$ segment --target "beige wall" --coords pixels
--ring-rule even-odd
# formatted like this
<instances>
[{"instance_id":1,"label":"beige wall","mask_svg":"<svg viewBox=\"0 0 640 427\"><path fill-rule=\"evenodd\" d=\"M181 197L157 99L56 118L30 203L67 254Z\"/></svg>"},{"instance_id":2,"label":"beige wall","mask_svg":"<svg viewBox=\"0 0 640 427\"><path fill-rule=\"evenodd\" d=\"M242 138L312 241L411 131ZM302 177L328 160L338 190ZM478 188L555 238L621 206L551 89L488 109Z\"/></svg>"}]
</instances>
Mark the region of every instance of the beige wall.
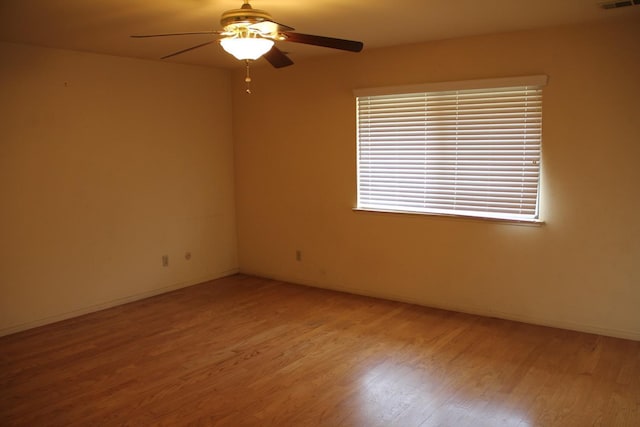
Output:
<instances>
[{"instance_id":1,"label":"beige wall","mask_svg":"<svg viewBox=\"0 0 640 427\"><path fill-rule=\"evenodd\" d=\"M307 284L538 323L640 339L640 190L640 122L637 117L640 89L639 25L630 22L544 30L452 40L302 61L289 69L253 68L253 96L244 95L241 71L233 75L232 88L226 71L0 43L0 292L0 335L228 274L238 270ZM542 211L546 224L538 227L448 218L352 212L356 200L354 88L539 74L550 76L544 96L544 173ZM235 192L237 215L234 209L233 137L235 141ZM170 267L161 267L161 255L170 255ZM236 258L236 219L240 260ZM294 260L297 249L302 250L302 262ZM194 254L190 262L183 258L187 250Z\"/></svg>"},{"instance_id":2,"label":"beige wall","mask_svg":"<svg viewBox=\"0 0 640 427\"><path fill-rule=\"evenodd\" d=\"M6 333L225 275L237 270L232 141L229 73L212 69L0 43L0 295L0 334ZM163 269L160 257L170 255L170 266ZM185 261L184 252L190 251L193 259Z\"/></svg>"},{"instance_id":3,"label":"beige wall","mask_svg":"<svg viewBox=\"0 0 640 427\"><path fill-rule=\"evenodd\" d=\"M640 126L638 115L640 94L640 25L636 22L616 22L459 39L322 58L279 70L263 67L253 69L253 95L245 96L241 72L234 74L234 122L240 271L306 284L549 325L640 339ZM545 226L528 226L440 217L352 212L356 199L354 88L527 75L547 74L550 81L544 92L542 214ZM295 261L295 250L302 250L302 262Z\"/></svg>"}]
</instances>

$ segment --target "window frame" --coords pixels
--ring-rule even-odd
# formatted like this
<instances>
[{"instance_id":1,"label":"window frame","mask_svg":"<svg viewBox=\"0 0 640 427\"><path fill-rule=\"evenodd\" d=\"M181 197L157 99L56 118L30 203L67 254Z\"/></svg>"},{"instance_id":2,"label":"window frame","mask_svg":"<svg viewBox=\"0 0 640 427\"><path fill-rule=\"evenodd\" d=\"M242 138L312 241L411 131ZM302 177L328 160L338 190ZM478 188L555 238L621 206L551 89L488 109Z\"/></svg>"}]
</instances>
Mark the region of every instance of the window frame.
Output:
<instances>
[{"instance_id":1,"label":"window frame","mask_svg":"<svg viewBox=\"0 0 640 427\"><path fill-rule=\"evenodd\" d=\"M358 98L382 95L427 94L427 93L459 91L488 89L486 90L520 87L534 87L539 88L542 96L542 90L547 83L548 79L546 75L527 76L446 82L440 82L412 85L357 89L353 91L356 102L356 129L357 133L356 150L357 163L356 168L357 179L356 183L357 199L355 211L367 211L440 216L470 218L474 219L536 224L543 223L540 206L542 189L542 124L540 123L540 133L539 142L540 158L538 164L537 186L535 197L535 213L527 217L520 215L497 214L489 211L462 212L451 209L439 209L427 208L416 210L393 207L381 207L361 204L361 139L360 135L361 130L358 106ZM427 139L425 135L423 144L427 147ZM426 168L423 174L427 176ZM457 162L454 168L458 168Z\"/></svg>"}]
</instances>

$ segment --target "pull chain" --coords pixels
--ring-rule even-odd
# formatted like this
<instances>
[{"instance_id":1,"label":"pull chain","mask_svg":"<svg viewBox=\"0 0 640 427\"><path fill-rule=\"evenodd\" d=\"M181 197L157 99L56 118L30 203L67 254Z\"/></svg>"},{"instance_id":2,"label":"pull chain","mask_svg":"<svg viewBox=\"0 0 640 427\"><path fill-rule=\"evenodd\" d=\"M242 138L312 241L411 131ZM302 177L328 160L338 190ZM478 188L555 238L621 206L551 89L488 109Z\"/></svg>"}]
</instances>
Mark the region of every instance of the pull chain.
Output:
<instances>
[{"instance_id":1,"label":"pull chain","mask_svg":"<svg viewBox=\"0 0 640 427\"><path fill-rule=\"evenodd\" d=\"M246 65L246 75L245 79L246 85L246 92L247 94L251 94L251 90L250 86L251 80L249 66L249 60L247 60L245 61Z\"/></svg>"}]
</instances>

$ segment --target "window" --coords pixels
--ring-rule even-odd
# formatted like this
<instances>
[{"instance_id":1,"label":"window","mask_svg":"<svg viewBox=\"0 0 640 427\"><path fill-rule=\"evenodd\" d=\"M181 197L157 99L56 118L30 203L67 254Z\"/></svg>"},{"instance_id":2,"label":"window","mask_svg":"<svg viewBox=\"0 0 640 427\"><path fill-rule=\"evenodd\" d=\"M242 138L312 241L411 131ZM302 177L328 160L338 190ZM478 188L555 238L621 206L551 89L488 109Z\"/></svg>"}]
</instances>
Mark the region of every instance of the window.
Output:
<instances>
[{"instance_id":1,"label":"window","mask_svg":"<svg viewBox=\"0 0 640 427\"><path fill-rule=\"evenodd\" d=\"M398 88L363 89L355 91L357 103L358 197L357 209L468 216L538 222L541 147L542 105L542 87L546 82L546 76L527 77L446 83Z\"/></svg>"}]
</instances>

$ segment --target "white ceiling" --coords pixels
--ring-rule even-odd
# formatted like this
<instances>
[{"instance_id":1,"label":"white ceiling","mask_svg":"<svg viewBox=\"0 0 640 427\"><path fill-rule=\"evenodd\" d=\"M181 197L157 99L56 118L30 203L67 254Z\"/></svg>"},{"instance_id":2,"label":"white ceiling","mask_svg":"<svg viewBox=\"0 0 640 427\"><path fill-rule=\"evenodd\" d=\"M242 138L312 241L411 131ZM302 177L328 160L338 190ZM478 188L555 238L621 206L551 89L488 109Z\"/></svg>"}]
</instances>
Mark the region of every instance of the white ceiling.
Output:
<instances>
[{"instance_id":1,"label":"white ceiling","mask_svg":"<svg viewBox=\"0 0 640 427\"><path fill-rule=\"evenodd\" d=\"M277 22L294 27L297 32L364 41L365 49L466 36L519 30L617 18L625 15L640 19L640 5L610 10L600 9L598 0L308 0L252 0L252 7L269 11ZM210 40L212 36L203 35L146 39L131 39L130 34L220 30L219 17L224 10L240 8L241 0L0 0L0 40L137 58L157 59L167 54ZM230 68L242 66L215 43L167 60L173 62ZM278 46L296 62L311 55L351 54L324 48L281 42Z\"/></svg>"}]
</instances>

